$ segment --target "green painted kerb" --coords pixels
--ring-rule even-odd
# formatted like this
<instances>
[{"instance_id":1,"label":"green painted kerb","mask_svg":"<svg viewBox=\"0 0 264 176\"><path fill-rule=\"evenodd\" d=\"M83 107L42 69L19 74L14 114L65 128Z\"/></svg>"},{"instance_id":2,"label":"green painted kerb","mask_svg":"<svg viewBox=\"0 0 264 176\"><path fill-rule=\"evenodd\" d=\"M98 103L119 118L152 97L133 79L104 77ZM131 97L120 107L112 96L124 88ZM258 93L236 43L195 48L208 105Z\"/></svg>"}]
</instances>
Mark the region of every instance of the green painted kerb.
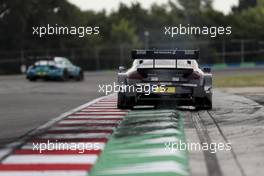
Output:
<instances>
[{"instance_id":1,"label":"green painted kerb","mask_svg":"<svg viewBox=\"0 0 264 176\"><path fill-rule=\"evenodd\" d=\"M189 175L188 161L187 156L187 151L183 150L178 150L176 146L180 140L185 143L185 139L183 127L183 121L182 117L178 111L169 109L167 110L134 110L128 113L111 137L99 159L89 174L93 176L146 176L182 176ZM173 151L172 146L174 146Z\"/></svg>"}]
</instances>

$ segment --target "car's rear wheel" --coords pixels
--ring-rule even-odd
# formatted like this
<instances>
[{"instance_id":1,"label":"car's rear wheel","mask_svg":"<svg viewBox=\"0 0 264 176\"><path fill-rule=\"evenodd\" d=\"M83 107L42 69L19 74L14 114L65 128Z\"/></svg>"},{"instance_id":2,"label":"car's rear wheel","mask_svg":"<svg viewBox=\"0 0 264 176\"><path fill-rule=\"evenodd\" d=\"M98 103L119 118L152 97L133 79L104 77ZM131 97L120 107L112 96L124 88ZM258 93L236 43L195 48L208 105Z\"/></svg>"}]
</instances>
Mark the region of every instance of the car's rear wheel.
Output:
<instances>
[{"instance_id":1,"label":"car's rear wheel","mask_svg":"<svg viewBox=\"0 0 264 176\"><path fill-rule=\"evenodd\" d=\"M67 81L69 78L69 74L67 70L65 69L64 68L63 73L61 77L61 81Z\"/></svg>"},{"instance_id":2,"label":"car's rear wheel","mask_svg":"<svg viewBox=\"0 0 264 176\"><path fill-rule=\"evenodd\" d=\"M81 70L76 78L77 81L83 81L84 79L84 74L82 70Z\"/></svg>"},{"instance_id":3,"label":"car's rear wheel","mask_svg":"<svg viewBox=\"0 0 264 176\"><path fill-rule=\"evenodd\" d=\"M203 101L205 101L204 106L206 110L211 110L212 108L212 101L207 99L207 98Z\"/></svg>"},{"instance_id":4,"label":"car's rear wheel","mask_svg":"<svg viewBox=\"0 0 264 176\"><path fill-rule=\"evenodd\" d=\"M211 110L212 108L212 101L207 98L207 97L202 98L198 97L200 98L195 98L195 109L198 110Z\"/></svg>"},{"instance_id":5,"label":"car's rear wheel","mask_svg":"<svg viewBox=\"0 0 264 176\"><path fill-rule=\"evenodd\" d=\"M119 92L118 95L117 108L120 109L132 109L134 105L134 102L132 101L132 97L128 97L124 94L126 93L123 93Z\"/></svg>"},{"instance_id":6,"label":"car's rear wheel","mask_svg":"<svg viewBox=\"0 0 264 176\"><path fill-rule=\"evenodd\" d=\"M33 82L37 81L37 78L31 77L33 78L29 78L28 77L29 81Z\"/></svg>"}]
</instances>

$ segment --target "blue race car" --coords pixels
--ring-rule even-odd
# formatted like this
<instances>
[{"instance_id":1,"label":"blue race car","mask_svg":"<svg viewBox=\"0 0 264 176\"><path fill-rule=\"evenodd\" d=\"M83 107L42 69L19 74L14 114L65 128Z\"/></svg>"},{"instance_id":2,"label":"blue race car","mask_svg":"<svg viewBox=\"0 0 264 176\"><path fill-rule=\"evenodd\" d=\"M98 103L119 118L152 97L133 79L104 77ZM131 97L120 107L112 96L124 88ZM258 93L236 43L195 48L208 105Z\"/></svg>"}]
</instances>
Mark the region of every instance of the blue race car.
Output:
<instances>
[{"instance_id":1,"label":"blue race car","mask_svg":"<svg viewBox=\"0 0 264 176\"><path fill-rule=\"evenodd\" d=\"M81 82L84 78L83 70L79 67L72 64L67 58L61 57L53 57L52 59L42 60L35 62L35 64L28 67L26 74L26 78L31 81L36 81L37 79L52 80L58 80L65 81L71 78Z\"/></svg>"}]
</instances>

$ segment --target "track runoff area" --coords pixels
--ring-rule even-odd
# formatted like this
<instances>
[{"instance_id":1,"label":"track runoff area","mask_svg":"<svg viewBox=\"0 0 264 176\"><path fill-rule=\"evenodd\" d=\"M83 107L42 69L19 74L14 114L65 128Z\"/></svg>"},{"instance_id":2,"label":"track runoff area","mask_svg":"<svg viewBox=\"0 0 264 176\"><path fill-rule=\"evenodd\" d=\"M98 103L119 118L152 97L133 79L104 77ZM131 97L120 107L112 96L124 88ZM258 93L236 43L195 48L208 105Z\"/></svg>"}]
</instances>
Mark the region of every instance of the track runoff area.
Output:
<instances>
[{"instance_id":1,"label":"track runoff area","mask_svg":"<svg viewBox=\"0 0 264 176\"><path fill-rule=\"evenodd\" d=\"M116 109L117 97L113 94L108 96L102 97L81 106L60 116L31 132L18 142L7 145L5 149L0 150L0 176L85 176L89 175L96 176L179 176L190 175L188 156L188 149L178 149L177 144L185 142L184 125L183 116L190 115L201 142L206 142L210 143L210 138L201 121L202 112L181 111L170 108L152 109L154 108L137 108L130 111ZM207 168L208 175L222 175L222 174L214 152L204 151L204 155Z\"/></svg>"}]
</instances>

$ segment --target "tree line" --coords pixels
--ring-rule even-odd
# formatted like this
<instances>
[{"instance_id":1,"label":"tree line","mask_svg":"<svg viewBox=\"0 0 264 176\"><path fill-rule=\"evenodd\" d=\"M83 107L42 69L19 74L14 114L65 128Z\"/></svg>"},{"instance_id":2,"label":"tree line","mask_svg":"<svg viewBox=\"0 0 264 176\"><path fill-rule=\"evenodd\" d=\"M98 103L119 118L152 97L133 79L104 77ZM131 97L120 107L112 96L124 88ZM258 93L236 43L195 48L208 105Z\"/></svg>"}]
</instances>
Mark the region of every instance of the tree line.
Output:
<instances>
[{"instance_id":1,"label":"tree line","mask_svg":"<svg viewBox=\"0 0 264 176\"><path fill-rule=\"evenodd\" d=\"M132 5L120 4L117 10L109 13L103 10L98 12L90 10L82 11L79 8L65 0L11 0L0 0L0 51L25 50L35 50L47 48L56 48L60 49L77 48L111 47L117 45L129 45L138 48L144 47L146 36L146 30L149 35L147 43L155 48L155 44L160 43L168 44L173 43L180 43L184 41L208 41L209 43L213 41L227 41L243 39L244 40L259 40L264 39L264 11L263 0L240 0L239 5L232 8L232 12L226 15L212 8L212 0L170 0L168 3L160 5L154 4L148 9L144 9L139 3L133 3ZM164 36L163 27L169 25L177 25L182 24L194 26L232 26L232 35L226 36L224 35L215 37L195 35L196 36L182 36L171 38ZM44 26L48 24L52 25L71 26L100 26L100 35L92 36L88 35L83 37L63 35L58 36L54 35L50 36L39 37L32 35L32 26Z\"/></svg>"}]
</instances>

